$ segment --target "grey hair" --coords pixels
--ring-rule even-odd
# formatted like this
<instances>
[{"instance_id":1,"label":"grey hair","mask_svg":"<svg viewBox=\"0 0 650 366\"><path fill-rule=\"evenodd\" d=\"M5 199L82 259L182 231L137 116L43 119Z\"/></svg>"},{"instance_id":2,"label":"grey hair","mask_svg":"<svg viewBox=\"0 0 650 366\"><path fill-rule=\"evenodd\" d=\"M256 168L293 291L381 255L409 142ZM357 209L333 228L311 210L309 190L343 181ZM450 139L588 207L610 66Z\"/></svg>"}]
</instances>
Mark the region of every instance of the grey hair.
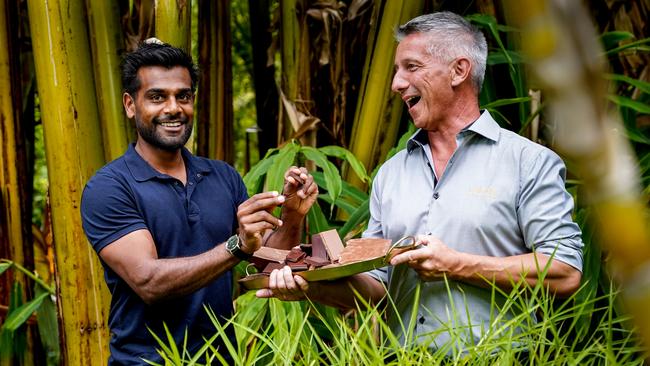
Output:
<instances>
[{"instance_id":1,"label":"grey hair","mask_svg":"<svg viewBox=\"0 0 650 366\"><path fill-rule=\"evenodd\" d=\"M487 52L487 45L485 37L481 31L462 17L452 12L443 11L419 16L398 27L394 33L399 43L407 36L416 33L431 35L431 42L426 50L436 59L447 62L461 56L467 57L472 64L471 80L476 89L477 93L480 92L483 82L486 68Z\"/></svg>"}]
</instances>

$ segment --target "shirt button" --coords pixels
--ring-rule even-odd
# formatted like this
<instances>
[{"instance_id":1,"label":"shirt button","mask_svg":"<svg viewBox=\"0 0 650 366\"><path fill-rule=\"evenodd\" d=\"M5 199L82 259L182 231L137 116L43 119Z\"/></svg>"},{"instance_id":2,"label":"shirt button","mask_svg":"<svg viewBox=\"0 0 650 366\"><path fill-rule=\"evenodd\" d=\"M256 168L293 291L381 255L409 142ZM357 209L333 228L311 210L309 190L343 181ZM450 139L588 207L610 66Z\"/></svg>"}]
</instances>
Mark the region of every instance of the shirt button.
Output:
<instances>
[{"instance_id":1,"label":"shirt button","mask_svg":"<svg viewBox=\"0 0 650 366\"><path fill-rule=\"evenodd\" d=\"M440 193L436 192L433 194L433 198L437 200L439 198L439 194Z\"/></svg>"},{"instance_id":2,"label":"shirt button","mask_svg":"<svg viewBox=\"0 0 650 366\"><path fill-rule=\"evenodd\" d=\"M200 175L202 174L198 173L195 175L200 178L202 176Z\"/></svg>"},{"instance_id":3,"label":"shirt button","mask_svg":"<svg viewBox=\"0 0 650 366\"><path fill-rule=\"evenodd\" d=\"M189 182L189 185L193 185L193 182Z\"/></svg>"}]
</instances>

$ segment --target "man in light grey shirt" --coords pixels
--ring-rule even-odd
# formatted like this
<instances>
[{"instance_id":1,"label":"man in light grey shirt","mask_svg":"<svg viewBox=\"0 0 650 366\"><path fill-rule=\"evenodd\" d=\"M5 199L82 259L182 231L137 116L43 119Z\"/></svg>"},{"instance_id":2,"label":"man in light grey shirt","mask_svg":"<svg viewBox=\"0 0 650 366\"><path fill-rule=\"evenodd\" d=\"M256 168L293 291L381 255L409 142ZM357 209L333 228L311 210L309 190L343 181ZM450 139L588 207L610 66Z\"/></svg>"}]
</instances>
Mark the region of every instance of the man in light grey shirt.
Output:
<instances>
[{"instance_id":1,"label":"man in light grey shirt","mask_svg":"<svg viewBox=\"0 0 650 366\"><path fill-rule=\"evenodd\" d=\"M539 281L540 272L546 269L544 285L558 296L569 296L579 287L582 267L582 245L580 228L572 221L573 200L564 187L565 167L559 157L548 149L499 127L487 111L479 111L478 96L485 72L487 48L483 34L460 16L446 12L418 16L399 28L392 90L401 95L418 130L408 143L407 149L398 153L382 166L373 183L370 209L371 217L364 236L386 238L394 241L405 235L417 235L421 248L395 256L391 261L392 267L354 276L334 283L307 282L286 268L271 274L269 288L258 291L258 296L294 300L308 297L313 300L341 307L354 307L354 291L374 302L382 301L388 291L392 304L388 310L388 321L395 334L403 336L404 326L415 316L415 334L417 341L435 348L463 346L478 341L498 315L502 324L516 315L515 310L501 311L505 298L492 290L494 285L506 291L522 278L532 286ZM461 345L450 344L449 339L461 340ZM419 304L415 303L418 285L420 289ZM451 330L460 337L449 337Z\"/></svg>"}]
</instances>

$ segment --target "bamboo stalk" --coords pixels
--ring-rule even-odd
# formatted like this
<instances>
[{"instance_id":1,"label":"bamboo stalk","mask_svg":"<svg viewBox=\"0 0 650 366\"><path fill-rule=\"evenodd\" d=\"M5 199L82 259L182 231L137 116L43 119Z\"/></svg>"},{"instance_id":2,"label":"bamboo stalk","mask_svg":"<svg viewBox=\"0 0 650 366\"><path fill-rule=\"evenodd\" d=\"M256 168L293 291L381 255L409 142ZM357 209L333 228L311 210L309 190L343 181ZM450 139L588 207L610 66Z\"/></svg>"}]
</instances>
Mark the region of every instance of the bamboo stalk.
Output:
<instances>
[{"instance_id":1,"label":"bamboo stalk","mask_svg":"<svg viewBox=\"0 0 650 366\"><path fill-rule=\"evenodd\" d=\"M155 33L156 37L164 42L183 49L189 54L191 45L191 31L190 26L191 14L190 1L184 0L155 0L154 10L155 16Z\"/></svg>"},{"instance_id":2,"label":"bamboo stalk","mask_svg":"<svg viewBox=\"0 0 650 366\"><path fill-rule=\"evenodd\" d=\"M106 324L110 296L104 284L102 268L94 251L87 241L82 229L79 208L81 193L85 182L104 162L99 120L95 93L90 50L87 36L83 0L53 0L46 2L38 0L28 0L28 6L38 87L41 103L41 115L44 128L45 148L49 176L59 300L58 304L63 326L64 347L63 364L74 365L106 365L108 355L109 331Z\"/></svg>"},{"instance_id":3,"label":"bamboo stalk","mask_svg":"<svg viewBox=\"0 0 650 366\"><path fill-rule=\"evenodd\" d=\"M232 85L231 39L230 21L215 21L219 19L230 20L230 6L228 2L204 0L199 2L199 61L202 70L199 82L199 91L197 103L198 114L197 131L197 154L211 158L223 160L229 163L234 164L233 123Z\"/></svg>"},{"instance_id":4,"label":"bamboo stalk","mask_svg":"<svg viewBox=\"0 0 650 366\"><path fill-rule=\"evenodd\" d=\"M89 22L89 31L93 55L95 83L104 148L104 156L106 161L110 161L120 156L126 151L130 138L129 124L123 111L121 94L122 90L120 76L118 46L122 39L119 21L119 11L117 2L97 0L86 0L86 5Z\"/></svg>"},{"instance_id":5,"label":"bamboo stalk","mask_svg":"<svg viewBox=\"0 0 650 366\"><path fill-rule=\"evenodd\" d=\"M394 144L396 140L403 107L403 102L391 92L391 88L395 50L394 29L399 25L420 14L423 8L424 2L420 0L406 2L386 1L384 6L374 44L367 54L366 59L366 65L364 69L350 143L350 151L365 165L367 171L371 171ZM346 175L346 180L357 187L362 187L363 183L358 179L354 173L347 170Z\"/></svg>"}]
</instances>

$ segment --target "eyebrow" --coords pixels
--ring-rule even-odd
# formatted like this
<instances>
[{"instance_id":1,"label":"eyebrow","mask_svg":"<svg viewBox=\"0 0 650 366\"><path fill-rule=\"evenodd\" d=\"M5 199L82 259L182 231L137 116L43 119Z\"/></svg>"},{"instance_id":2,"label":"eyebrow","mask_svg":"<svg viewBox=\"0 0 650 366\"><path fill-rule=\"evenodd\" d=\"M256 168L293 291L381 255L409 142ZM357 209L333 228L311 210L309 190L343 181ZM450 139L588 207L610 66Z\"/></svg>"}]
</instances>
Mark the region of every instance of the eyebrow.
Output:
<instances>
[{"instance_id":1,"label":"eyebrow","mask_svg":"<svg viewBox=\"0 0 650 366\"><path fill-rule=\"evenodd\" d=\"M158 93L165 94L167 90L158 88L153 88L145 91L146 94L154 94ZM190 88L181 88L183 89L178 89L177 94L179 93L188 92L192 92L192 89Z\"/></svg>"}]
</instances>

